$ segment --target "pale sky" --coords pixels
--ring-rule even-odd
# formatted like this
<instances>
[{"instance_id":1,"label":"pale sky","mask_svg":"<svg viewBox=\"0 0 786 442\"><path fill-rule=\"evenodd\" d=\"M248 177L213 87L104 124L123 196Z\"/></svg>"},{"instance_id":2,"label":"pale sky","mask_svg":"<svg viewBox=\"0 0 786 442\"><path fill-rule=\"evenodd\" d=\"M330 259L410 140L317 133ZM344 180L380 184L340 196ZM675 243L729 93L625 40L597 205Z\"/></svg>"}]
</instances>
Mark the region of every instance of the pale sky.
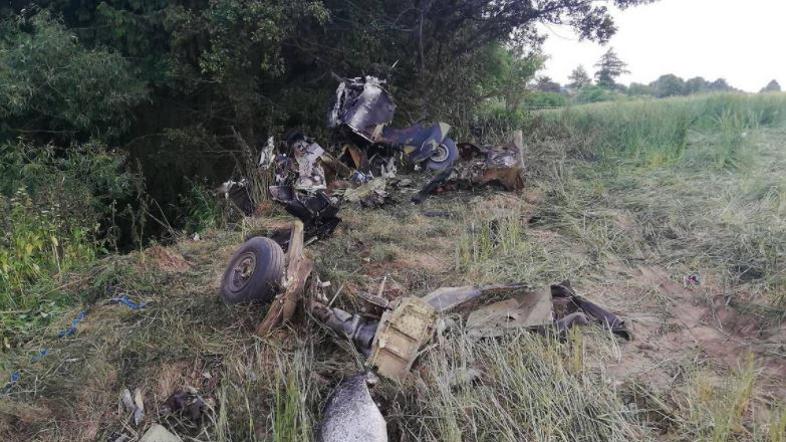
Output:
<instances>
[{"instance_id":1,"label":"pale sky","mask_svg":"<svg viewBox=\"0 0 786 442\"><path fill-rule=\"evenodd\" d=\"M580 42L568 27L549 26L541 28L548 36L543 51L551 57L542 73L563 84L568 83L567 77L576 66L582 64L591 77L597 69L593 66L609 46L613 47L622 60L628 63L631 74L622 77L617 81L627 84L631 82L649 83L663 74L672 73L686 79L700 75L711 82L722 76L731 86L756 93L774 78L786 89L786 0L661 0L655 3L623 10L612 9L619 30L606 47L587 41Z\"/></svg>"}]
</instances>

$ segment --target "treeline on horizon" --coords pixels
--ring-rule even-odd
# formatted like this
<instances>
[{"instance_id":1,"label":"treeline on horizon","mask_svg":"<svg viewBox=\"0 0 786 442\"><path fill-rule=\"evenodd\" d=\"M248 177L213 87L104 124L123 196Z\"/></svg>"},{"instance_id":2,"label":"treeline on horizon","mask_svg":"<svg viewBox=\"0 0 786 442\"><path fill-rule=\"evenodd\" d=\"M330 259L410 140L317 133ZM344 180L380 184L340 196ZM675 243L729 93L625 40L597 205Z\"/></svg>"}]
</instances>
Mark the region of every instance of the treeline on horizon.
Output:
<instances>
[{"instance_id":1,"label":"treeline on horizon","mask_svg":"<svg viewBox=\"0 0 786 442\"><path fill-rule=\"evenodd\" d=\"M598 69L592 79L583 66L578 66L569 76L570 83L562 85L547 76L537 76L529 86L536 92L527 99L526 104L532 107L561 106L570 103L587 103L616 100L626 97L648 97L663 98L708 93L743 92L728 83L726 79L721 78L711 81L699 76L686 80L674 74L665 74L648 84L634 82L628 85L617 82L618 77L629 72L626 65L611 47L594 66ZM772 80L760 90L760 93L781 92L781 86L776 80Z\"/></svg>"}]
</instances>

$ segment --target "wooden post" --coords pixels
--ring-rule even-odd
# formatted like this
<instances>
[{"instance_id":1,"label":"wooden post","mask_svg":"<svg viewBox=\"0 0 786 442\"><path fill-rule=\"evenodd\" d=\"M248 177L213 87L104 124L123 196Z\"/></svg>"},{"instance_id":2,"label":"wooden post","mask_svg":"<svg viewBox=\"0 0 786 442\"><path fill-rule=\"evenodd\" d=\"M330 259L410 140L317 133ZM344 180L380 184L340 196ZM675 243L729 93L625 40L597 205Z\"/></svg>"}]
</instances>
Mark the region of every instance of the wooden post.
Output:
<instances>
[{"instance_id":1,"label":"wooden post","mask_svg":"<svg viewBox=\"0 0 786 442\"><path fill-rule=\"evenodd\" d=\"M257 335L264 336L283 323L291 319L295 311L298 302L302 297L307 279L313 269L313 261L303 255L303 248L304 244L303 231L304 227L302 222L298 220L293 222L289 245L285 286L285 291L273 300L263 320L258 326L256 330Z\"/></svg>"}]
</instances>

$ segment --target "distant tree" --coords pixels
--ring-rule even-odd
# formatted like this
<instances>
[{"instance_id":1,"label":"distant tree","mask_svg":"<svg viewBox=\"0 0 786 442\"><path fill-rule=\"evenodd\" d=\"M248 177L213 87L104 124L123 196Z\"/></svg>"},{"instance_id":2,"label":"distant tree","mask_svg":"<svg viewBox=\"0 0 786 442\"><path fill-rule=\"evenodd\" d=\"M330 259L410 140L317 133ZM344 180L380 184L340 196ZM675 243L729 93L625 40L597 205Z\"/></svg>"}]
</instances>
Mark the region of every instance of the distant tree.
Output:
<instances>
[{"instance_id":1,"label":"distant tree","mask_svg":"<svg viewBox=\"0 0 786 442\"><path fill-rule=\"evenodd\" d=\"M762 93L773 92L781 92L781 87L779 83L775 80L773 80L766 85L760 92Z\"/></svg>"},{"instance_id":2,"label":"distant tree","mask_svg":"<svg viewBox=\"0 0 786 442\"><path fill-rule=\"evenodd\" d=\"M673 74L667 74L659 77L657 80L650 84L653 91L653 95L658 98L663 98L672 96L683 95L685 92L685 83L683 79Z\"/></svg>"},{"instance_id":3,"label":"distant tree","mask_svg":"<svg viewBox=\"0 0 786 442\"><path fill-rule=\"evenodd\" d=\"M689 79L685 82L684 91L685 94L688 95L700 93L708 91L710 88L710 83L702 77L700 76Z\"/></svg>"},{"instance_id":4,"label":"distant tree","mask_svg":"<svg viewBox=\"0 0 786 442\"><path fill-rule=\"evenodd\" d=\"M536 79L535 85L535 89L542 92L559 93L561 92L561 87L559 83L553 81L550 77L546 76L541 76Z\"/></svg>"},{"instance_id":5,"label":"distant tree","mask_svg":"<svg viewBox=\"0 0 786 442\"><path fill-rule=\"evenodd\" d=\"M568 78L571 82L567 85L571 90L576 91L580 90L583 87L588 85L592 83L592 81L584 67L581 65L574 69Z\"/></svg>"},{"instance_id":6,"label":"distant tree","mask_svg":"<svg viewBox=\"0 0 786 442\"><path fill-rule=\"evenodd\" d=\"M626 69L627 64L621 60L612 47L609 49L600 59L595 65L599 70L594 74L598 85L611 89L616 86L616 79L621 75L631 72Z\"/></svg>"}]
</instances>

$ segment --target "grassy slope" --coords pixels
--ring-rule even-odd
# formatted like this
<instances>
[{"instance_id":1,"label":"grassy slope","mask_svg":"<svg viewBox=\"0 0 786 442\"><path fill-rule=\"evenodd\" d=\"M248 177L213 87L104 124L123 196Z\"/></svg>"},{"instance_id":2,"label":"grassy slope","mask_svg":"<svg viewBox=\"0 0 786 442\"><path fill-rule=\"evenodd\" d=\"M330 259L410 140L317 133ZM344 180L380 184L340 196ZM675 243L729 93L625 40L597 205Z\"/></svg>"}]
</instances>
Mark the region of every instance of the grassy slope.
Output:
<instances>
[{"instance_id":1,"label":"grassy slope","mask_svg":"<svg viewBox=\"0 0 786 442\"><path fill-rule=\"evenodd\" d=\"M459 334L443 336L425 356L410 384L399 387L385 383L377 391L393 440L757 440L782 441L786 423L784 401L784 233L786 134L776 110L786 109L781 96L746 101L721 97L584 107L546 117L530 132L528 191L522 195L492 192L442 194L418 208L403 203L380 210L343 210L344 223L335 236L311 247L322 280L330 280L339 305L361 307L353 295L362 290L375 292L382 278L389 274L386 295L423 294L442 285L524 281L539 287L569 277L578 290L632 320L637 340L624 344L594 328L578 330L563 344L525 333L494 341L473 341ZM105 260L74 288L95 299L76 337L59 339L55 336L80 309L76 309L23 348L3 356L2 368L20 367L23 379L0 404L0 437L4 440L104 440L113 432L137 433L115 404L122 387L143 389L150 422L161 421L155 409L176 389L189 384L214 403L216 411L201 429L168 419L169 427L194 440L309 440L321 406L338 377L358 369L355 355L307 318L265 340L250 334L261 315L259 307L226 307L216 297L218 279L229 254L247 235L260 231L259 221L249 219L236 228L206 232L200 241L184 239L170 248L171 256L158 249ZM140 312L101 302L120 292L152 303ZM701 287L684 288L681 277L697 270L703 278ZM452 218L424 217L425 210L451 212ZM475 383L461 379L470 368L481 374ZM30 357L46 346L51 354L33 363ZM191 266L177 265L181 255Z\"/></svg>"}]
</instances>

